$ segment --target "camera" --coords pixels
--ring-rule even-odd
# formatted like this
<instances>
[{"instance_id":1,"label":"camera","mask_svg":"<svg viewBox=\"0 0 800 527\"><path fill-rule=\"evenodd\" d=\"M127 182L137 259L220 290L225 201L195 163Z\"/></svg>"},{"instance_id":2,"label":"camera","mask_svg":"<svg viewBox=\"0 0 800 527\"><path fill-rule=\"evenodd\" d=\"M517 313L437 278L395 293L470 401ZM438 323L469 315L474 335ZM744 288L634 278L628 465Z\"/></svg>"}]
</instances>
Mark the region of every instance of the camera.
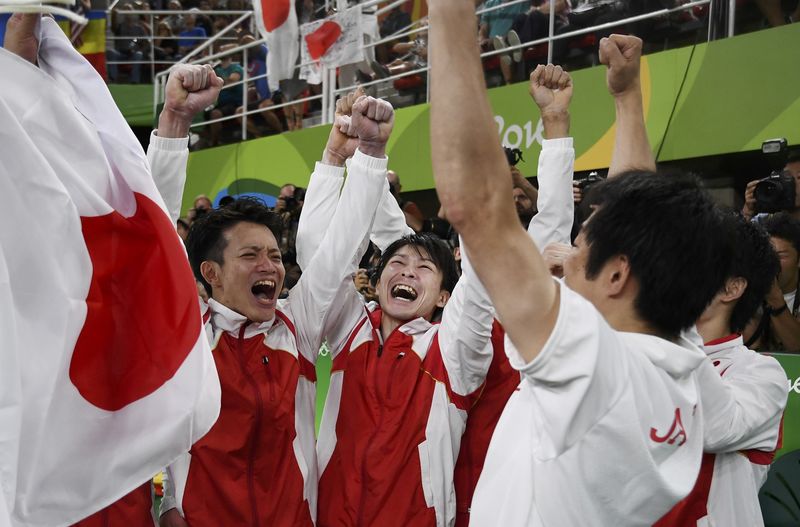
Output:
<instances>
[{"instance_id":1,"label":"camera","mask_svg":"<svg viewBox=\"0 0 800 527\"><path fill-rule=\"evenodd\" d=\"M510 166L516 166L520 161L524 161L522 155L522 151L518 148L512 148L504 146L503 148L506 156L507 161Z\"/></svg>"},{"instance_id":2,"label":"camera","mask_svg":"<svg viewBox=\"0 0 800 527\"><path fill-rule=\"evenodd\" d=\"M592 171L587 177L575 180L575 184L581 191L585 195L589 188L594 185L604 180L604 178L600 177L596 171Z\"/></svg>"},{"instance_id":3,"label":"camera","mask_svg":"<svg viewBox=\"0 0 800 527\"><path fill-rule=\"evenodd\" d=\"M784 210L790 210L796 208L795 202L796 196L796 186L795 181L791 174L782 170L788 159L788 146L785 138L766 140L762 144L762 153L770 165L771 173L768 177L759 180L754 189L754 195L756 202L756 208L757 212L772 213Z\"/></svg>"}]
</instances>

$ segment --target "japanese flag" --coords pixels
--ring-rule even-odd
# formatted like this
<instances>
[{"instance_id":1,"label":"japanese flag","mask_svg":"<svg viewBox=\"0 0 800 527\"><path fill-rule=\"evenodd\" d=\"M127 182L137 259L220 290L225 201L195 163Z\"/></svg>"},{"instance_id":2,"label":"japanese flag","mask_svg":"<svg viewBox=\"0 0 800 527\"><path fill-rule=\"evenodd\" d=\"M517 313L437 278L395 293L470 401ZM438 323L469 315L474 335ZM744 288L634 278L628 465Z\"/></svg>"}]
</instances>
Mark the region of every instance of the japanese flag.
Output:
<instances>
[{"instance_id":1,"label":"japanese flag","mask_svg":"<svg viewBox=\"0 0 800 527\"><path fill-rule=\"evenodd\" d=\"M220 384L201 324L195 285L184 250L152 180L144 152L117 109L101 77L73 47L52 19L41 20L39 68L0 48L0 194L4 197L0 212L0 440L0 526L4 508L11 526L66 526L110 504L144 482L186 450L209 430L219 414Z\"/></svg>"},{"instance_id":2,"label":"japanese flag","mask_svg":"<svg viewBox=\"0 0 800 527\"><path fill-rule=\"evenodd\" d=\"M267 58L268 81L270 90L279 90L279 80L292 79L300 47L299 42L298 22L295 10L295 0L253 0L253 7L256 24L262 37L266 38L269 51Z\"/></svg>"}]
</instances>

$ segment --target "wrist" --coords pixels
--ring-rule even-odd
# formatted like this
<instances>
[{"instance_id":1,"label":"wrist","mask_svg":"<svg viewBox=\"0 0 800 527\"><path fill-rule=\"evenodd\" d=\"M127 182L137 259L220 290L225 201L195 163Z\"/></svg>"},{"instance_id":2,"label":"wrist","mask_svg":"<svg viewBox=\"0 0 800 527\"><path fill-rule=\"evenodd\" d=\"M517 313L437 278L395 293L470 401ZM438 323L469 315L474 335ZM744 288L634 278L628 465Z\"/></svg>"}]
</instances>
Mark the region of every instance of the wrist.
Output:
<instances>
[{"instance_id":1,"label":"wrist","mask_svg":"<svg viewBox=\"0 0 800 527\"><path fill-rule=\"evenodd\" d=\"M642 102L642 94L639 79L631 83L625 90L611 94L615 98L615 103L618 107L622 106L637 105L641 106Z\"/></svg>"},{"instance_id":2,"label":"wrist","mask_svg":"<svg viewBox=\"0 0 800 527\"><path fill-rule=\"evenodd\" d=\"M781 304L777 307L773 307L771 303L767 302L765 309L771 317L777 316L781 314L788 309L788 307L785 302L781 302Z\"/></svg>"},{"instance_id":3,"label":"wrist","mask_svg":"<svg viewBox=\"0 0 800 527\"><path fill-rule=\"evenodd\" d=\"M322 164L334 166L341 167L345 166L346 157L333 151L326 147L321 160Z\"/></svg>"},{"instance_id":4,"label":"wrist","mask_svg":"<svg viewBox=\"0 0 800 527\"><path fill-rule=\"evenodd\" d=\"M157 133L159 137L170 138L182 138L188 136L192 118L166 108L164 108L159 116Z\"/></svg>"},{"instance_id":5,"label":"wrist","mask_svg":"<svg viewBox=\"0 0 800 527\"><path fill-rule=\"evenodd\" d=\"M568 109L560 110L544 110L541 115L544 132L545 139L554 139L568 137L570 124L570 115Z\"/></svg>"},{"instance_id":6,"label":"wrist","mask_svg":"<svg viewBox=\"0 0 800 527\"><path fill-rule=\"evenodd\" d=\"M382 142L364 141L359 141L358 149L364 154L371 157L378 158L384 158L386 154L386 144Z\"/></svg>"}]
</instances>

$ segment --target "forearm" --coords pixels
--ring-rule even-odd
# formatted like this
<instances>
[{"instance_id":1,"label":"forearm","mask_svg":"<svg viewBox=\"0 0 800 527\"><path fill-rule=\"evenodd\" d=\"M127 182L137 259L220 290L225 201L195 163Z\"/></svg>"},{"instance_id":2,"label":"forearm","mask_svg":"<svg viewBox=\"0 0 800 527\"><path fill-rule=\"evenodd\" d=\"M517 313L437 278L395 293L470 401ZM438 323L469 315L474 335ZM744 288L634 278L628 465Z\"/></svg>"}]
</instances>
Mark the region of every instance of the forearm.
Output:
<instances>
[{"instance_id":1,"label":"forearm","mask_svg":"<svg viewBox=\"0 0 800 527\"><path fill-rule=\"evenodd\" d=\"M370 237L371 241L382 251L385 251L388 246L396 240L406 235L415 233L407 224L406 215L400 208L396 200L387 187L382 197L376 213L374 222Z\"/></svg>"},{"instance_id":2,"label":"forearm","mask_svg":"<svg viewBox=\"0 0 800 527\"><path fill-rule=\"evenodd\" d=\"M443 359L454 391L461 395L469 395L476 391L484 381L492 360L493 352L491 341L492 326L494 319L494 311L488 294L473 270L466 250L463 250L461 263L462 275L444 309L438 337Z\"/></svg>"},{"instance_id":3,"label":"forearm","mask_svg":"<svg viewBox=\"0 0 800 527\"><path fill-rule=\"evenodd\" d=\"M170 218L174 224L180 216L183 194L186 178L186 168L188 160L188 136L171 135L174 129L165 128L167 135L162 136L162 127L151 134L150 142L147 151L147 157L154 182L166 205Z\"/></svg>"},{"instance_id":4,"label":"forearm","mask_svg":"<svg viewBox=\"0 0 800 527\"><path fill-rule=\"evenodd\" d=\"M538 167L539 193L537 203L538 212L529 224L528 233L539 248L543 249L549 244L554 242L569 244L574 214L574 205L572 189L572 181L574 162L574 153L572 138L546 139L540 154Z\"/></svg>"},{"instance_id":5,"label":"forearm","mask_svg":"<svg viewBox=\"0 0 800 527\"><path fill-rule=\"evenodd\" d=\"M344 168L326 163L323 155L323 161L316 164L307 188L303 206L299 221L295 244L297 255L297 261L301 269L305 269L311 260L324 237L336 210L342 184L344 180Z\"/></svg>"},{"instance_id":6,"label":"forearm","mask_svg":"<svg viewBox=\"0 0 800 527\"><path fill-rule=\"evenodd\" d=\"M507 175L507 163L498 139L492 111L485 93L485 85L475 42L475 15L470 5L456 0L431 5L431 98L437 102L431 105L431 141L433 171L436 176L437 191L447 217L452 222L460 223L459 227L468 229L475 223L486 223L487 217L473 213L478 210L488 210L490 216L500 209L502 216L516 220L511 204L511 182Z\"/></svg>"},{"instance_id":7,"label":"forearm","mask_svg":"<svg viewBox=\"0 0 800 527\"><path fill-rule=\"evenodd\" d=\"M430 11L431 31L431 142L433 166L438 194L447 217L462 235L477 274L489 292L494 306L511 339L526 359L531 360L537 356L555 323L558 306L558 293L543 259L520 225L511 200L511 184L505 157L501 149L488 100L475 38L476 19L472 7L467 3L450 0L433 4ZM519 298L537 298L539 302L525 309L520 309ZM498 266L497 254L505 255Z\"/></svg>"},{"instance_id":8,"label":"forearm","mask_svg":"<svg viewBox=\"0 0 800 527\"><path fill-rule=\"evenodd\" d=\"M655 159L648 140L644 117L641 89L638 80L635 85L628 91L615 97L616 117L616 123L615 144L609 169L608 176L613 177L630 170L638 170L655 171L656 167Z\"/></svg>"}]
</instances>

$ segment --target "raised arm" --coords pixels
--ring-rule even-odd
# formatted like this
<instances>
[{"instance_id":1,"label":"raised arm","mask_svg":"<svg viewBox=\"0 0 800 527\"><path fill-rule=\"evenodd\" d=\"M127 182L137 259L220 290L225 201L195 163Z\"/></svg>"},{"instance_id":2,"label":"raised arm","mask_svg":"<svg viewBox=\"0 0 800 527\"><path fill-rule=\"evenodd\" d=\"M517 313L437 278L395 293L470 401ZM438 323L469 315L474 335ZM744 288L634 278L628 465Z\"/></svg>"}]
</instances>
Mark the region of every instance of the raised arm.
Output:
<instances>
[{"instance_id":1,"label":"raised arm","mask_svg":"<svg viewBox=\"0 0 800 527\"><path fill-rule=\"evenodd\" d=\"M533 100L539 108L544 129L544 139L539 159L538 170L539 192L537 200L538 212L530 222L528 232L538 247L543 250L549 243L569 244L574 212L574 206L572 190L572 181L574 162L574 151L569 131L570 122L569 105L571 101L573 89L572 78L560 66L548 65L539 65L530 76L529 92Z\"/></svg>"},{"instance_id":2,"label":"raised arm","mask_svg":"<svg viewBox=\"0 0 800 527\"><path fill-rule=\"evenodd\" d=\"M342 185L344 181L345 164L354 154L358 145L358 138L349 135L352 106L359 97L363 96L363 90L360 88L339 99L336 104L334 124L331 128L321 161L316 163L307 188L304 203L299 222L296 240L297 261L302 270L306 268L323 239L336 210Z\"/></svg>"},{"instance_id":3,"label":"raised arm","mask_svg":"<svg viewBox=\"0 0 800 527\"><path fill-rule=\"evenodd\" d=\"M173 225L180 216L183 193L186 177L186 167L188 159L188 134L193 118L216 100L223 82L207 64L202 66L181 64L174 67L169 75L165 91L165 104L159 116L158 128L152 132L147 152L148 161L155 184L165 202Z\"/></svg>"},{"instance_id":4,"label":"raised arm","mask_svg":"<svg viewBox=\"0 0 800 527\"><path fill-rule=\"evenodd\" d=\"M613 177L630 170L639 170L656 171L655 159L648 140L645 123L640 78L640 63L642 48L642 40L634 36L612 35L601 40L599 47L600 62L607 66L607 86L615 101L616 113L616 121L615 144L609 169L608 176Z\"/></svg>"},{"instance_id":5,"label":"raised arm","mask_svg":"<svg viewBox=\"0 0 800 527\"><path fill-rule=\"evenodd\" d=\"M525 360L530 361L536 357L553 329L558 311L558 290L539 251L522 227L515 213L506 159L501 149L488 100L477 48L475 44L477 23L472 3L461 0L438 0L430 4L431 40L431 142L433 166L438 194L447 218L462 236L477 275L485 286L510 338ZM520 298L537 299L537 302L519 302Z\"/></svg>"},{"instance_id":6,"label":"raised arm","mask_svg":"<svg viewBox=\"0 0 800 527\"><path fill-rule=\"evenodd\" d=\"M289 307L297 322L298 337L301 342L300 349L310 360L314 360L323 335L328 333L327 320L341 322L341 318L325 317L346 282L350 282L364 250L365 244L380 197L388 184L385 177L388 160L385 155L385 147L394 122L394 111L389 103L363 96L354 103L352 118L348 128L348 135L358 135L358 147L349 166L348 174L335 212L323 239L307 266L299 282L290 292ZM337 305L337 309L345 317L352 315L352 311Z\"/></svg>"}]
</instances>

